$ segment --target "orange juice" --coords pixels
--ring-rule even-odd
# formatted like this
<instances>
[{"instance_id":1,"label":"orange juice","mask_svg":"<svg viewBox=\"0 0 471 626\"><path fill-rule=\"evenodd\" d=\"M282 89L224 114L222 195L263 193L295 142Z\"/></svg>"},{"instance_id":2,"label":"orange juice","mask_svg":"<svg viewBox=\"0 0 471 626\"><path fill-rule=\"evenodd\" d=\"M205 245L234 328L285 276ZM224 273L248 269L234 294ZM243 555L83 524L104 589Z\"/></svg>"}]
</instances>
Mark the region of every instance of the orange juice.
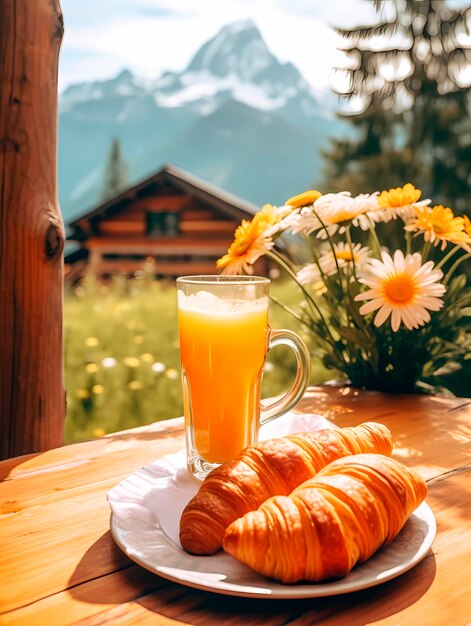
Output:
<instances>
[{"instance_id":1,"label":"orange juice","mask_svg":"<svg viewBox=\"0 0 471 626\"><path fill-rule=\"evenodd\" d=\"M261 377L267 350L268 324L268 298L264 297L252 302L223 301L213 296L212 304L197 299L200 293L187 297L179 295L179 325L186 429L193 432L193 443L197 453L210 463L221 463L232 459L245 447L254 441L259 422Z\"/></svg>"}]
</instances>

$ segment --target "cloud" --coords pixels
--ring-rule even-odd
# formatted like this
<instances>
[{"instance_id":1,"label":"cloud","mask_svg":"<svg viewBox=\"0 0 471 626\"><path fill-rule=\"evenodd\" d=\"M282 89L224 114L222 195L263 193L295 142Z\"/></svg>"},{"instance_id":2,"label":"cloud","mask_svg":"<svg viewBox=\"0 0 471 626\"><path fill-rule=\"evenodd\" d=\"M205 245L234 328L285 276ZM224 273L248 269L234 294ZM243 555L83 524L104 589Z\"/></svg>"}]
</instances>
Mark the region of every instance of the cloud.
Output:
<instances>
[{"instance_id":1,"label":"cloud","mask_svg":"<svg viewBox=\"0 0 471 626\"><path fill-rule=\"evenodd\" d=\"M62 50L59 81L61 90L69 83L113 76L125 67L144 77L156 77L166 70L182 71L198 48L208 39L214 36L222 26L240 19L254 19L271 50L281 61L291 61L316 88L323 89L328 88L332 66L338 63L336 48L340 40L327 24L329 16L335 16L337 12L361 14L356 9L364 4L359 0L314 1L308 0L226 0L219 2L211 0L110 0L61 0L65 24L65 32Z\"/></svg>"}]
</instances>

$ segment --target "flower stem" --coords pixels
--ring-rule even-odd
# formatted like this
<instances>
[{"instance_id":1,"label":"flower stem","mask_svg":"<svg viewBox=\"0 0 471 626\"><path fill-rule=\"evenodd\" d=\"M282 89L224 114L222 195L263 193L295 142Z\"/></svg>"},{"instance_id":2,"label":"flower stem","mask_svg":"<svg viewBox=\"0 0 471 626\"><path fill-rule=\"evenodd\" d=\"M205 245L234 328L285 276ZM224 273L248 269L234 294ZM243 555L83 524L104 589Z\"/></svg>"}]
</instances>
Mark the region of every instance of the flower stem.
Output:
<instances>
[{"instance_id":1,"label":"flower stem","mask_svg":"<svg viewBox=\"0 0 471 626\"><path fill-rule=\"evenodd\" d=\"M446 256L436 265L435 269L439 269L446 264L446 263L457 251L461 249L460 246L456 245L457 246L454 246L450 252L448 252Z\"/></svg>"},{"instance_id":2,"label":"flower stem","mask_svg":"<svg viewBox=\"0 0 471 626\"><path fill-rule=\"evenodd\" d=\"M316 312L322 322L325 329L332 341L332 347L342 361L346 362L342 353L337 350L335 338L333 336L329 326L322 312L309 293L305 288L298 280L296 274L282 256L272 249L271 251L267 251L266 255L280 265L289 275L295 282L305 295L310 305Z\"/></svg>"},{"instance_id":3,"label":"flower stem","mask_svg":"<svg viewBox=\"0 0 471 626\"><path fill-rule=\"evenodd\" d=\"M375 230L374 224L370 217L366 214L365 215L369 225L369 229L376 252L379 259L381 258L381 246Z\"/></svg>"},{"instance_id":4,"label":"flower stem","mask_svg":"<svg viewBox=\"0 0 471 626\"><path fill-rule=\"evenodd\" d=\"M350 225L346 227L346 239L349 246L350 251L351 255L352 265L353 274L356 278L356 267L353 248L352 240L351 238Z\"/></svg>"},{"instance_id":5,"label":"flower stem","mask_svg":"<svg viewBox=\"0 0 471 626\"><path fill-rule=\"evenodd\" d=\"M326 287L328 288L328 286L326 280L326 276L321 265L319 261L319 258L316 251L314 246L311 241L310 237L303 233L303 236L310 249L312 255L315 263L317 266L321 275L321 277Z\"/></svg>"},{"instance_id":6,"label":"flower stem","mask_svg":"<svg viewBox=\"0 0 471 626\"><path fill-rule=\"evenodd\" d=\"M468 254L463 255L458 259L455 262L447 273L443 281L443 285L447 285L453 274L459 266L465 259L470 258L471 258L471 253L466 253Z\"/></svg>"},{"instance_id":7,"label":"flower stem","mask_svg":"<svg viewBox=\"0 0 471 626\"><path fill-rule=\"evenodd\" d=\"M407 255L411 254L412 246L412 239L411 235L409 231L405 231L406 249L406 255Z\"/></svg>"},{"instance_id":8,"label":"flower stem","mask_svg":"<svg viewBox=\"0 0 471 626\"><path fill-rule=\"evenodd\" d=\"M294 310L282 303L279 299L274 296L270 295L270 300L272 301L285 310L285 311L299 322L303 324L305 324L305 322L301 316L297 314Z\"/></svg>"},{"instance_id":9,"label":"flower stem","mask_svg":"<svg viewBox=\"0 0 471 626\"><path fill-rule=\"evenodd\" d=\"M267 256L272 259L280 265L289 275L303 292L311 306L315 309L322 321L326 326L328 328L327 324L318 306L304 286L299 281L294 271L287 262L285 258L280 255L280 254L273 249L267 252Z\"/></svg>"},{"instance_id":10,"label":"flower stem","mask_svg":"<svg viewBox=\"0 0 471 626\"><path fill-rule=\"evenodd\" d=\"M328 231L327 227L319 215L313 207L313 212L316 217L319 221L323 228L326 234L329 245L330 246L336 267L340 279L341 273L340 275L340 270L337 258L335 251L335 247ZM340 285L342 288L341 279L340 281ZM343 287L342 290L343 292Z\"/></svg>"},{"instance_id":11,"label":"flower stem","mask_svg":"<svg viewBox=\"0 0 471 626\"><path fill-rule=\"evenodd\" d=\"M422 260L425 261L427 258L430 251L431 246L431 242L430 241L426 241L421 253Z\"/></svg>"}]
</instances>

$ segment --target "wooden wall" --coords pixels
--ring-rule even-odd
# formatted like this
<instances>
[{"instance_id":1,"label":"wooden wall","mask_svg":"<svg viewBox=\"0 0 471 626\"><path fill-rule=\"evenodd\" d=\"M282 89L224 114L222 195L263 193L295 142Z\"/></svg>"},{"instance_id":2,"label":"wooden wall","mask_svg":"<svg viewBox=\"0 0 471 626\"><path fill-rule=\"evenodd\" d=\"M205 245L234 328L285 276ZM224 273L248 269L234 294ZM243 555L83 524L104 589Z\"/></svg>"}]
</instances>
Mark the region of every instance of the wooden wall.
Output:
<instances>
[{"instance_id":1,"label":"wooden wall","mask_svg":"<svg viewBox=\"0 0 471 626\"><path fill-rule=\"evenodd\" d=\"M216 260L226 252L233 239L234 233L240 221L230 217L221 211L203 203L189 194L166 193L132 200L127 207L122 208L114 215L100 216L79 222L87 238L82 244L89 252L87 271L103 279L116 272L130 274L142 268L147 258L154 259L154 273L159 276L174 276L187 274L216 273ZM176 212L179 217L178 234L156 235L147 233L147 215L149 213ZM70 267L68 275L76 277Z\"/></svg>"}]
</instances>

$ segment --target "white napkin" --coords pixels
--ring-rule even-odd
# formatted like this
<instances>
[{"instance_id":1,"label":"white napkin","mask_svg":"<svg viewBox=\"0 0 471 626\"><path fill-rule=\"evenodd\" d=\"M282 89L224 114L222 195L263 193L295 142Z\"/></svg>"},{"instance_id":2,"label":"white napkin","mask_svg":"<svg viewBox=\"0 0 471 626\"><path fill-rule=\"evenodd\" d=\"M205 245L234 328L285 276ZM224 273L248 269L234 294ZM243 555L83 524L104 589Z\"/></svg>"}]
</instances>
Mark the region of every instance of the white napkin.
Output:
<instances>
[{"instance_id":1,"label":"white napkin","mask_svg":"<svg viewBox=\"0 0 471 626\"><path fill-rule=\"evenodd\" d=\"M185 449L180 452L160 458L131 475L108 493L108 500L114 515L120 519L120 525L131 530L143 530L158 525L173 542L179 546L179 522L183 509L191 498L195 495L202 483L192 476L186 467ZM299 432L320 430L326 428L336 428L336 426L321 416L314 414L298 414L290 412L261 427L259 439L263 440Z\"/></svg>"}]
</instances>

